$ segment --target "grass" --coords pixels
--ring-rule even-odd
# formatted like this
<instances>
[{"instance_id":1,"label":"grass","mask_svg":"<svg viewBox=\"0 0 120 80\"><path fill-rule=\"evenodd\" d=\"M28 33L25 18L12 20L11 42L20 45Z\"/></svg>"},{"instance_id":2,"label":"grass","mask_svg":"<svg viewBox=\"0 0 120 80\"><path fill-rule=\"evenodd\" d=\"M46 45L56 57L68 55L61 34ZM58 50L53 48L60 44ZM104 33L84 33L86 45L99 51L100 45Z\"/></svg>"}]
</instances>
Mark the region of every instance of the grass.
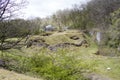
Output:
<instances>
[{"instance_id":1,"label":"grass","mask_svg":"<svg viewBox=\"0 0 120 80\"><path fill-rule=\"evenodd\" d=\"M93 65L95 66L89 66L89 68L93 74L94 73L98 74L111 78L111 80L119 80L120 78L119 74L120 76L120 66L119 61L120 63L120 57L112 57L97 55L92 54L96 51L98 50L95 48L89 48L85 49L86 48L81 49L83 48L79 49L79 51L73 52L73 54L77 53L77 55L78 59L83 60L83 63L90 65L94 64ZM109 68L110 68L110 70L106 69Z\"/></svg>"},{"instance_id":2,"label":"grass","mask_svg":"<svg viewBox=\"0 0 120 80\"><path fill-rule=\"evenodd\" d=\"M98 59L96 60L99 62L99 66L95 69L97 69L97 73L110 77L112 80L119 80L120 78L119 74L120 75L119 71L120 73L120 63L119 65L120 58L119 57L117 58L103 58L105 57ZM110 68L110 70L106 69L109 68Z\"/></svg>"},{"instance_id":3,"label":"grass","mask_svg":"<svg viewBox=\"0 0 120 80\"><path fill-rule=\"evenodd\" d=\"M79 79L82 80L86 80L84 76L83 75L84 73L88 74L93 73L99 74L110 78L112 80L119 80L120 78L120 66L119 61L120 63L120 57L114 57L98 55L93 54L96 53L98 51L98 47L96 45L93 40L91 40L88 36L84 34L84 35L78 31L73 30L71 31L62 32L58 32L50 33L52 34L47 37L45 35L45 37L38 35L32 37L31 39L40 38L45 39L46 43L53 45L60 43L68 42L72 43L76 43L84 39L88 41L90 45L90 46L86 48L87 47L82 46L80 47L76 47L72 46L68 48L60 49L59 49L55 52L53 52L45 48L41 48L34 46L33 46L29 48L24 48L26 47L21 48L21 50L14 49L10 49L10 50L4 52L4 58L5 58L12 63L9 67L9 69L19 72L19 70L24 70L20 73L29 74L32 76L42 77L47 79L48 80L75 80ZM70 39L71 35L72 36L74 36L75 35L81 39L75 40ZM110 68L109 70L106 68ZM5 76L4 73L3 75ZM23 80L25 79L20 79ZM27 80L26 78L25 80ZM1 80L1 77L0 79Z\"/></svg>"}]
</instances>

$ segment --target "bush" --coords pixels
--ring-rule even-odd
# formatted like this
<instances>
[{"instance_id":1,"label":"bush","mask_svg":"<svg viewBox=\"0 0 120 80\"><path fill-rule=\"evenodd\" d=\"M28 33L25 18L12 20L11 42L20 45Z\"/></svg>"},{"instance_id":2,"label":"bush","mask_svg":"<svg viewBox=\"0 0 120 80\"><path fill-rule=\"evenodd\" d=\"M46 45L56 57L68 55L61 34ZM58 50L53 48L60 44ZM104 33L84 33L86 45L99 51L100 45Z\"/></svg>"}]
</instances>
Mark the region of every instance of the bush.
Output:
<instances>
[{"instance_id":1,"label":"bush","mask_svg":"<svg viewBox=\"0 0 120 80\"><path fill-rule=\"evenodd\" d=\"M31 58L31 62L33 65L31 71L32 72L37 74L35 75L40 75L44 77L48 80L75 80L79 79L83 80L83 79L85 80L81 74L81 72L80 67L79 69L77 62L76 64L76 59L75 62L73 58L72 60L73 57L67 56L66 53L62 52L64 53L58 54L57 52L57 57L56 55L55 57L56 53L54 53L51 55L47 56L44 54L36 55Z\"/></svg>"}]
</instances>

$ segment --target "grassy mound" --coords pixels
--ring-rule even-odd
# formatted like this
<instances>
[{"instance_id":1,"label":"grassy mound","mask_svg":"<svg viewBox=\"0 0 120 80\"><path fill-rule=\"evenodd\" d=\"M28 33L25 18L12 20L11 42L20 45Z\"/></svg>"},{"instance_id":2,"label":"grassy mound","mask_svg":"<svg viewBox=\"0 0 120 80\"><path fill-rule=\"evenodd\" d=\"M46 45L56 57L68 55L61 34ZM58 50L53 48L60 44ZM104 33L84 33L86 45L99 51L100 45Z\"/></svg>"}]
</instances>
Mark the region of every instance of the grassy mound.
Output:
<instances>
[{"instance_id":1,"label":"grassy mound","mask_svg":"<svg viewBox=\"0 0 120 80\"><path fill-rule=\"evenodd\" d=\"M87 80L87 75L93 73L106 76L114 80L118 80L120 79L119 74L120 76L119 70L120 72L120 64L116 64L114 63L119 63L120 60L119 57L114 57L116 58L110 57L108 57L99 55L95 55L95 54L98 50L97 46L96 45L93 40L92 40L86 35L75 30L69 30L71 31L59 32L54 32L50 34L52 35L46 36L40 35L36 35L31 37L30 40L44 40L43 42L50 45L54 45L62 43L72 43L76 44L83 40L86 40L88 45L90 46L86 47L83 45L78 47L74 46L66 47L62 48L58 48L58 50L54 51L52 51L45 47L41 47L33 45L30 47L29 48L23 47L20 49L13 49L6 51L2 53L1 58L2 59L6 61L6 65L7 69L16 71L20 73L27 74L32 75L30 76L42 77L48 80ZM37 42L37 43L42 41L34 41ZM74 39L71 39L71 37L74 37Z\"/></svg>"}]
</instances>

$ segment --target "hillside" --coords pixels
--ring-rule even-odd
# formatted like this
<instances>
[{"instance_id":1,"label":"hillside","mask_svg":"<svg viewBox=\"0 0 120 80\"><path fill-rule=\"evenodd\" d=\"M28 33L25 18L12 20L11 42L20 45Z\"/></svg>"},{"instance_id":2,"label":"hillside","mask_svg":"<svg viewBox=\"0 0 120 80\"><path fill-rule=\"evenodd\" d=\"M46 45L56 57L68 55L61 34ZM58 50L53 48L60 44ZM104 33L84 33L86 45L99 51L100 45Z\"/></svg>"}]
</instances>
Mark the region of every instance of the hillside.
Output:
<instances>
[{"instance_id":1,"label":"hillside","mask_svg":"<svg viewBox=\"0 0 120 80\"><path fill-rule=\"evenodd\" d=\"M119 80L120 78L120 72L119 74L120 68L120 64L116 64L114 63L119 63L120 60L119 57L114 57L104 56L97 54L98 50L98 48L94 41L87 36L87 35L77 30L67 30L69 31L59 32L49 32L38 35L31 36L28 40L27 42L27 46L24 46L19 49L11 49L7 51L4 52L4 59L8 61L8 62L7 66L9 70L13 70L18 72L21 73L28 73L33 74L39 77L42 76L42 77L47 79L48 80L59 80L57 79L66 80L75 80L79 78L81 80L86 80L86 78L89 78L91 80L98 80L96 79L105 80ZM22 74L16 74L16 73L1 69L0 70L0 80L7 80L9 77L9 80L39 80L24 75ZM22 43L21 41L21 45L24 41L24 39ZM13 78L17 78L18 79L13 79ZM13 76L15 77L10 77Z\"/></svg>"}]
</instances>

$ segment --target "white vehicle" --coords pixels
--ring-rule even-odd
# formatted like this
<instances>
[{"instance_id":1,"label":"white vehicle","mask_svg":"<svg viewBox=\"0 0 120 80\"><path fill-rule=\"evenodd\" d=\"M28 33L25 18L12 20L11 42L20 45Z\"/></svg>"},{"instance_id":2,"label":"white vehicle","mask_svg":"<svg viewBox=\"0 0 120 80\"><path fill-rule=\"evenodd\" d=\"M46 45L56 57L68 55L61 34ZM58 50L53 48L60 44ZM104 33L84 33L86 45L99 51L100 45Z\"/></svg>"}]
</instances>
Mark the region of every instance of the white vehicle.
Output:
<instances>
[{"instance_id":1,"label":"white vehicle","mask_svg":"<svg viewBox=\"0 0 120 80\"><path fill-rule=\"evenodd\" d=\"M56 28L51 25L47 25L46 27L45 25L45 31L54 31L55 29Z\"/></svg>"}]
</instances>

